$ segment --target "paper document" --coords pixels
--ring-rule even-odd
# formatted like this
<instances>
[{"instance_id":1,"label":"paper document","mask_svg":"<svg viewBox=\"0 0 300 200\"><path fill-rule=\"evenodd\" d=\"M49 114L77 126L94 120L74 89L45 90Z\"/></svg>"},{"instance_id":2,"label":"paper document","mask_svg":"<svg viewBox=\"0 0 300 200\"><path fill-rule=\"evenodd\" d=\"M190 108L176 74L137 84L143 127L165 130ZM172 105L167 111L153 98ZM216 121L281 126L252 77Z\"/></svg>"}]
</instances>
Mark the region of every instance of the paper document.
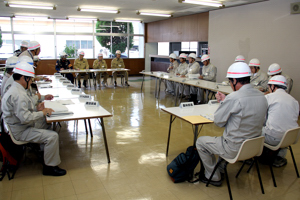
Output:
<instances>
[{"instance_id":1,"label":"paper document","mask_svg":"<svg viewBox=\"0 0 300 200\"><path fill-rule=\"evenodd\" d=\"M189 116L181 117L184 119L188 121L193 124L208 123L212 123L214 122L202 116L198 115L196 116Z\"/></svg>"},{"instance_id":2,"label":"paper document","mask_svg":"<svg viewBox=\"0 0 300 200\"><path fill-rule=\"evenodd\" d=\"M46 101L44 102L45 108L50 108L54 110L55 112L56 113L69 112L68 108L64 105L61 104L61 103L54 101Z\"/></svg>"},{"instance_id":3,"label":"paper document","mask_svg":"<svg viewBox=\"0 0 300 200\"><path fill-rule=\"evenodd\" d=\"M71 100L56 100L58 101L54 101L63 105L70 105L75 103Z\"/></svg>"}]
</instances>

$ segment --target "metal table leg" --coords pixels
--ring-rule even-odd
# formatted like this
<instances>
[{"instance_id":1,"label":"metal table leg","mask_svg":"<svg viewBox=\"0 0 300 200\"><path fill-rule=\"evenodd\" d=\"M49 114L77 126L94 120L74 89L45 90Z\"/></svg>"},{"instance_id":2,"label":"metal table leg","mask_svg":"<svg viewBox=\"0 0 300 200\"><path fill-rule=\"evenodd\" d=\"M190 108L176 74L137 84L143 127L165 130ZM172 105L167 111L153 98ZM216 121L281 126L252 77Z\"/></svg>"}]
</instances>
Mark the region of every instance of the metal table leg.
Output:
<instances>
[{"instance_id":1,"label":"metal table leg","mask_svg":"<svg viewBox=\"0 0 300 200\"><path fill-rule=\"evenodd\" d=\"M160 77L159 82L158 92L157 99L160 99L160 91L162 79Z\"/></svg>"},{"instance_id":2,"label":"metal table leg","mask_svg":"<svg viewBox=\"0 0 300 200\"><path fill-rule=\"evenodd\" d=\"M88 120L90 132L91 137L93 137L93 134L90 120L89 118Z\"/></svg>"},{"instance_id":3,"label":"metal table leg","mask_svg":"<svg viewBox=\"0 0 300 200\"><path fill-rule=\"evenodd\" d=\"M155 89L155 98L157 98L157 79L159 78L156 78Z\"/></svg>"},{"instance_id":4,"label":"metal table leg","mask_svg":"<svg viewBox=\"0 0 300 200\"><path fill-rule=\"evenodd\" d=\"M144 80L145 75L143 73L143 78L141 86L141 92L142 92Z\"/></svg>"},{"instance_id":5,"label":"metal table leg","mask_svg":"<svg viewBox=\"0 0 300 200\"><path fill-rule=\"evenodd\" d=\"M100 120L100 124L102 128L104 142L105 144L106 152L108 163L110 163L110 159L108 146L107 141L105 129L104 125L104 121L103 118L100 118L101 122Z\"/></svg>"},{"instance_id":6,"label":"metal table leg","mask_svg":"<svg viewBox=\"0 0 300 200\"><path fill-rule=\"evenodd\" d=\"M168 156L169 146L170 139L171 131L172 124L176 118L174 115L174 119L172 115L171 114L170 119L169 127L168 138L167 143L166 156Z\"/></svg>"},{"instance_id":7,"label":"metal table leg","mask_svg":"<svg viewBox=\"0 0 300 200\"><path fill-rule=\"evenodd\" d=\"M86 119L84 119L85 127L86 131L86 135L88 135L88 132Z\"/></svg>"}]
</instances>

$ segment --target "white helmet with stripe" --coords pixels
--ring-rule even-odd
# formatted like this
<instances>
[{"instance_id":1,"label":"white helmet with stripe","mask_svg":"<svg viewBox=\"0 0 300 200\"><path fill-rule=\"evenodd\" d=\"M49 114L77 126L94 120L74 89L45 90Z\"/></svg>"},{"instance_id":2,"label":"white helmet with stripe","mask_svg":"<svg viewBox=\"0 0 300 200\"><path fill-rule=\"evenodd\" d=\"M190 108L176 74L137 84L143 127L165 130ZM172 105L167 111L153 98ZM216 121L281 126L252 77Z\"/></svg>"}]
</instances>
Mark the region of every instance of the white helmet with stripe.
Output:
<instances>
[{"instance_id":1,"label":"white helmet with stripe","mask_svg":"<svg viewBox=\"0 0 300 200\"><path fill-rule=\"evenodd\" d=\"M184 53L181 53L179 56L179 58L183 58L186 59L187 57L188 56Z\"/></svg>"},{"instance_id":2,"label":"white helmet with stripe","mask_svg":"<svg viewBox=\"0 0 300 200\"><path fill-rule=\"evenodd\" d=\"M278 65L280 64L274 63L270 65L268 69L268 75L271 75L269 76L274 75L281 73L282 71L281 67Z\"/></svg>"},{"instance_id":3,"label":"white helmet with stripe","mask_svg":"<svg viewBox=\"0 0 300 200\"><path fill-rule=\"evenodd\" d=\"M28 48L29 43L27 41L23 40L20 45L20 47L24 47Z\"/></svg>"},{"instance_id":4,"label":"white helmet with stripe","mask_svg":"<svg viewBox=\"0 0 300 200\"><path fill-rule=\"evenodd\" d=\"M171 53L169 56L169 58L176 59L177 57L175 53Z\"/></svg>"},{"instance_id":5,"label":"white helmet with stripe","mask_svg":"<svg viewBox=\"0 0 300 200\"><path fill-rule=\"evenodd\" d=\"M12 57L7 58L5 68L14 68L16 66L18 59L18 57L14 56L10 56Z\"/></svg>"},{"instance_id":6,"label":"white helmet with stripe","mask_svg":"<svg viewBox=\"0 0 300 200\"><path fill-rule=\"evenodd\" d=\"M207 54L203 54L201 57L201 62L203 62L210 59L210 58Z\"/></svg>"},{"instance_id":7,"label":"white helmet with stripe","mask_svg":"<svg viewBox=\"0 0 300 200\"><path fill-rule=\"evenodd\" d=\"M196 54L195 53L191 53L187 56L192 58L195 59L196 59Z\"/></svg>"},{"instance_id":8,"label":"white helmet with stripe","mask_svg":"<svg viewBox=\"0 0 300 200\"><path fill-rule=\"evenodd\" d=\"M121 52L122 51L118 50L117 49L116 54L120 54L121 56Z\"/></svg>"},{"instance_id":9,"label":"white helmet with stripe","mask_svg":"<svg viewBox=\"0 0 300 200\"><path fill-rule=\"evenodd\" d=\"M273 76L268 82L268 85L277 85L284 86L286 89L287 85L287 81L285 77L281 75L275 75L277 76Z\"/></svg>"},{"instance_id":10,"label":"white helmet with stripe","mask_svg":"<svg viewBox=\"0 0 300 200\"><path fill-rule=\"evenodd\" d=\"M233 63L228 69L226 78L239 78L250 77L251 75L251 71L249 67L246 63L242 62L235 62L237 63Z\"/></svg>"},{"instance_id":11,"label":"white helmet with stripe","mask_svg":"<svg viewBox=\"0 0 300 200\"><path fill-rule=\"evenodd\" d=\"M260 61L256 58L254 58L249 61L249 66L260 67Z\"/></svg>"},{"instance_id":12,"label":"white helmet with stripe","mask_svg":"<svg viewBox=\"0 0 300 200\"><path fill-rule=\"evenodd\" d=\"M35 72L33 66L34 65L31 65L26 62L22 61L22 62L17 63L13 71L16 74L18 74L29 77L35 77Z\"/></svg>"},{"instance_id":13,"label":"white helmet with stripe","mask_svg":"<svg viewBox=\"0 0 300 200\"><path fill-rule=\"evenodd\" d=\"M103 53L98 53L98 57L103 57Z\"/></svg>"},{"instance_id":14,"label":"white helmet with stripe","mask_svg":"<svg viewBox=\"0 0 300 200\"><path fill-rule=\"evenodd\" d=\"M245 59L243 55L239 55L235 58L235 62L245 62Z\"/></svg>"},{"instance_id":15,"label":"white helmet with stripe","mask_svg":"<svg viewBox=\"0 0 300 200\"><path fill-rule=\"evenodd\" d=\"M85 55L84 51L80 51L79 54L80 55Z\"/></svg>"},{"instance_id":16,"label":"white helmet with stripe","mask_svg":"<svg viewBox=\"0 0 300 200\"><path fill-rule=\"evenodd\" d=\"M40 43L36 41L30 41L28 46L28 50L34 50L40 48Z\"/></svg>"}]
</instances>

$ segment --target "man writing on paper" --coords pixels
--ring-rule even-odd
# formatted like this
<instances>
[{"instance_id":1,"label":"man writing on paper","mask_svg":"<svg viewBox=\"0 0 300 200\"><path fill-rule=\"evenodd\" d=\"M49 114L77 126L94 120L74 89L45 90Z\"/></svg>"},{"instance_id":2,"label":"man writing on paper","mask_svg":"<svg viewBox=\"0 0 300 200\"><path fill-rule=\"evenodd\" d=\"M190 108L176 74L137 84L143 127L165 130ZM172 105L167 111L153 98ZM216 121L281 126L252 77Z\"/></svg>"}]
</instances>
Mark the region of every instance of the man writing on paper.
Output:
<instances>
[{"instance_id":1,"label":"man writing on paper","mask_svg":"<svg viewBox=\"0 0 300 200\"><path fill-rule=\"evenodd\" d=\"M31 98L28 95L26 90L29 88L33 78L35 74L33 66L25 62L20 62L15 67L13 76L15 81L5 95L4 95L2 104L3 116L4 121L8 124L11 129L12 133L16 140L20 141L24 141L34 143L40 143L44 144L44 158L43 175L61 176L66 174L66 170L59 168L58 166L61 162L59 154L59 138L57 133L51 130L43 129L36 128L35 123L42 118L45 118L46 115L50 115L54 111L51 109L45 108L43 103L39 104L36 108L34 105Z\"/></svg>"},{"instance_id":2,"label":"man writing on paper","mask_svg":"<svg viewBox=\"0 0 300 200\"><path fill-rule=\"evenodd\" d=\"M234 158L237 154L242 143L247 139L260 136L268 106L266 99L262 93L258 90L253 88L253 87L250 83L251 72L249 67L246 63L238 62L240 63L235 63L230 66L227 72L227 77L234 92L225 97L225 95L219 92L217 93L216 98L221 104L214 115L214 123L220 127L225 127L222 137L215 137L203 136L198 138L196 145L201 161L201 169L199 177L200 181L207 183L208 179L209 179L216 164L216 160L215 155L221 155L227 158ZM217 170L212 178L211 185L220 186L222 182L219 168Z\"/></svg>"}]
</instances>

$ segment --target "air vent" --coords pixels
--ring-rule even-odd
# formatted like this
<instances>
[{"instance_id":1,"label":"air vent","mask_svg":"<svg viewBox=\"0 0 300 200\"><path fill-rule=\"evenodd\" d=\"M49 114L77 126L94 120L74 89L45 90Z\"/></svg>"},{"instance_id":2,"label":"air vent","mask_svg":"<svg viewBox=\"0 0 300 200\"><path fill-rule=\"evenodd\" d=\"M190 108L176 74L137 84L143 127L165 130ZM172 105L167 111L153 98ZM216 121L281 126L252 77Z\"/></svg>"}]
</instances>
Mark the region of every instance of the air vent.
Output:
<instances>
[{"instance_id":1,"label":"air vent","mask_svg":"<svg viewBox=\"0 0 300 200\"><path fill-rule=\"evenodd\" d=\"M291 14L300 14L300 2L295 2L297 3L291 3Z\"/></svg>"}]
</instances>

